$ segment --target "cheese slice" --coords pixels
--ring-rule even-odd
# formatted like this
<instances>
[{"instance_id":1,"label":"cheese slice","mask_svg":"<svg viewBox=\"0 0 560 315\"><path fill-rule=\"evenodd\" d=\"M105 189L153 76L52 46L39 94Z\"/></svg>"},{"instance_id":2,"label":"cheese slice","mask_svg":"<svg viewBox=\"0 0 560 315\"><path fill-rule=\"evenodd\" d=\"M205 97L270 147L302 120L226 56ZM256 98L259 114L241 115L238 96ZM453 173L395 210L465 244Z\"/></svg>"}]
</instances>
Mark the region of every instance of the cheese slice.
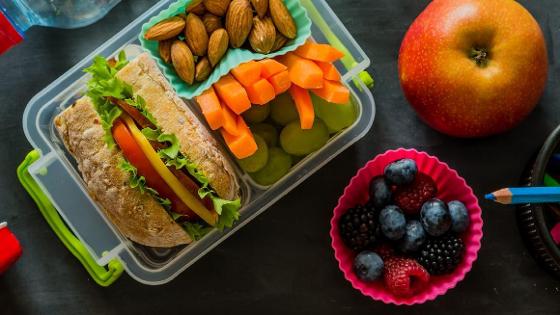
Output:
<instances>
[{"instance_id":1,"label":"cheese slice","mask_svg":"<svg viewBox=\"0 0 560 315\"><path fill-rule=\"evenodd\" d=\"M156 171L182 201L184 203L205 222L212 226L216 226L217 216L205 207L200 200L184 187L163 162L148 140L137 127L133 120L126 115L122 115L123 120L134 138L149 161Z\"/></svg>"}]
</instances>

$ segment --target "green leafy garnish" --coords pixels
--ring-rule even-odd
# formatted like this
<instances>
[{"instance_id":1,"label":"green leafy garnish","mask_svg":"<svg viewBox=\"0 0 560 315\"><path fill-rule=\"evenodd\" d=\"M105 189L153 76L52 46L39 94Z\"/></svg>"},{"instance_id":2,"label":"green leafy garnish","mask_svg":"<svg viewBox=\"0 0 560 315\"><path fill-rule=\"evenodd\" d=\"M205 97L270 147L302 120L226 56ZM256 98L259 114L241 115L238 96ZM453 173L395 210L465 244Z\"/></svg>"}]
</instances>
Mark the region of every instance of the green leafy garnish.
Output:
<instances>
[{"instance_id":1,"label":"green leafy garnish","mask_svg":"<svg viewBox=\"0 0 560 315\"><path fill-rule=\"evenodd\" d=\"M125 102L135 108L154 125L158 125L155 119L152 115L153 114L149 113L146 107L146 103L144 99L139 95L138 95L133 99L125 99Z\"/></svg>"},{"instance_id":2,"label":"green leafy garnish","mask_svg":"<svg viewBox=\"0 0 560 315\"><path fill-rule=\"evenodd\" d=\"M144 177L138 175L137 168L134 166L129 162L123 158L119 164L120 168L128 173L129 173L129 184L131 188L135 188L139 189L142 194L146 192L146 182Z\"/></svg>"},{"instance_id":3,"label":"green leafy garnish","mask_svg":"<svg viewBox=\"0 0 560 315\"><path fill-rule=\"evenodd\" d=\"M193 240L198 241L212 230L212 227L198 223L194 222L185 222L181 224L185 231L190 235Z\"/></svg>"},{"instance_id":4,"label":"green leafy garnish","mask_svg":"<svg viewBox=\"0 0 560 315\"><path fill-rule=\"evenodd\" d=\"M114 65L110 65L106 58L99 56L95 57L92 65L83 70L93 76L88 82L88 89L87 94L93 102L95 110L99 115L101 119L101 125L105 132L104 140L110 148L114 147L115 143L111 133L111 129L115 120L121 115L122 110L106 99L110 96L120 99L132 98L132 88L127 84L115 77L116 73L125 66L128 62L123 50L119 55Z\"/></svg>"},{"instance_id":5,"label":"green leafy garnish","mask_svg":"<svg viewBox=\"0 0 560 315\"><path fill-rule=\"evenodd\" d=\"M147 192L161 205L167 210L171 210L171 202L169 199L161 197L158 192L154 189L146 185L146 181L144 177L139 175L136 167L135 167L129 162L123 158L119 164L120 168L128 173L129 173L129 184L131 188L135 188L139 190L143 194Z\"/></svg>"}]
</instances>

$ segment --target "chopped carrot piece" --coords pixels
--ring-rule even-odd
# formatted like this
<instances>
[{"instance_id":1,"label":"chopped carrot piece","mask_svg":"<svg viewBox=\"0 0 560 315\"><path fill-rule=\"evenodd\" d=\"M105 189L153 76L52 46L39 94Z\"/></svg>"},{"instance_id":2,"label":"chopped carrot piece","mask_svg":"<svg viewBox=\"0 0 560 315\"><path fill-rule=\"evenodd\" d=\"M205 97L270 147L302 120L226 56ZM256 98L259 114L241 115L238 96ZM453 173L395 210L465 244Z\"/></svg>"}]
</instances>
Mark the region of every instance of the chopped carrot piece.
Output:
<instances>
[{"instance_id":1,"label":"chopped carrot piece","mask_svg":"<svg viewBox=\"0 0 560 315\"><path fill-rule=\"evenodd\" d=\"M323 78L327 80L335 81L339 81L341 77L338 71L335 66L331 63L327 62L316 61L316 64L320 67L323 72Z\"/></svg>"},{"instance_id":2,"label":"chopped carrot piece","mask_svg":"<svg viewBox=\"0 0 560 315\"><path fill-rule=\"evenodd\" d=\"M242 117L238 116L237 124L240 131L240 135L233 135L228 133L225 129L221 129L222 136L228 147L237 159L242 159L248 157L252 155L256 152L258 148L252 133L245 123Z\"/></svg>"},{"instance_id":3,"label":"chopped carrot piece","mask_svg":"<svg viewBox=\"0 0 560 315\"><path fill-rule=\"evenodd\" d=\"M228 133L232 135L237 136L241 134L241 130L239 130L239 126L237 124L238 119L238 115L237 115L230 110L228 106L224 106L222 107L224 120L223 127Z\"/></svg>"},{"instance_id":4,"label":"chopped carrot piece","mask_svg":"<svg viewBox=\"0 0 560 315\"><path fill-rule=\"evenodd\" d=\"M252 104L262 105L266 104L275 98L276 94L273 85L265 79L261 79L250 86L246 88L247 93Z\"/></svg>"},{"instance_id":5,"label":"chopped carrot piece","mask_svg":"<svg viewBox=\"0 0 560 315\"><path fill-rule=\"evenodd\" d=\"M204 116L208 124L213 131L223 126L224 118L222 114L222 106L212 86L200 95L196 97L196 100L199 105Z\"/></svg>"},{"instance_id":6,"label":"chopped carrot piece","mask_svg":"<svg viewBox=\"0 0 560 315\"><path fill-rule=\"evenodd\" d=\"M320 44L308 41L296 49L294 53L301 57L317 61L328 62L332 62L343 57L345 55L335 48L327 44Z\"/></svg>"},{"instance_id":7,"label":"chopped carrot piece","mask_svg":"<svg viewBox=\"0 0 560 315\"><path fill-rule=\"evenodd\" d=\"M277 58L277 60L288 67L290 80L295 84L305 89L318 88L322 87L323 81L323 73L317 64L310 60L298 56L292 53L288 53Z\"/></svg>"},{"instance_id":8,"label":"chopped carrot piece","mask_svg":"<svg viewBox=\"0 0 560 315\"><path fill-rule=\"evenodd\" d=\"M272 76L283 71L287 70L287 67L279 62L273 59L265 59L258 61L262 66L261 73L261 77L267 79Z\"/></svg>"},{"instance_id":9,"label":"chopped carrot piece","mask_svg":"<svg viewBox=\"0 0 560 315\"><path fill-rule=\"evenodd\" d=\"M316 89L311 90L318 96L329 102L339 104L348 104L350 96L350 92L348 88L341 83L336 81L325 80L322 88Z\"/></svg>"},{"instance_id":10,"label":"chopped carrot piece","mask_svg":"<svg viewBox=\"0 0 560 315\"><path fill-rule=\"evenodd\" d=\"M275 94L278 95L287 91L290 87L291 86L291 82L289 76L289 72L285 70L272 76L268 78L268 80L274 88Z\"/></svg>"},{"instance_id":11,"label":"chopped carrot piece","mask_svg":"<svg viewBox=\"0 0 560 315\"><path fill-rule=\"evenodd\" d=\"M231 76L228 74L219 79L220 80L213 85L215 90L222 101L235 113L239 115L250 108L251 104L246 91L240 83Z\"/></svg>"},{"instance_id":12,"label":"chopped carrot piece","mask_svg":"<svg viewBox=\"0 0 560 315\"><path fill-rule=\"evenodd\" d=\"M256 82L261 78L261 70L262 64L253 60L248 62L247 62L240 65L231 70L231 72L236 79L245 87L250 86Z\"/></svg>"},{"instance_id":13,"label":"chopped carrot piece","mask_svg":"<svg viewBox=\"0 0 560 315\"><path fill-rule=\"evenodd\" d=\"M299 116L301 129L311 129L313 126L315 114L313 104L310 96L308 91L296 85L292 85L289 89L290 94L296 106Z\"/></svg>"}]
</instances>

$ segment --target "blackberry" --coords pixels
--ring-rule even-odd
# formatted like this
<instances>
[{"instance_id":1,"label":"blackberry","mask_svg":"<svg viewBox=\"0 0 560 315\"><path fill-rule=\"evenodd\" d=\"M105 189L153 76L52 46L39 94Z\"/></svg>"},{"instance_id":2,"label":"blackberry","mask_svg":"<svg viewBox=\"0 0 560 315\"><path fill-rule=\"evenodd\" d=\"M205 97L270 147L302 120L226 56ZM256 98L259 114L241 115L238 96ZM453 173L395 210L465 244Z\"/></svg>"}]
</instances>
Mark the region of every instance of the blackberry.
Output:
<instances>
[{"instance_id":1,"label":"blackberry","mask_svg":"<svg viewBox=\"0 0 560 315\"><path fill-rule=\"evenodd\" d=\"M360 251L367 248L371 248L374 244L376 240L376 228L377 224L375 216L375 210L371 207L359 205L349 209L342 215L339 221L340 234L345 244L353 250Z\"/></svg>"},{"instance_id":2,"label":"blackberry","mask_svg":"<svg viewBox=\"0 0 560 315\"><path fill-rule=\"evenodd\" d=\"M426 242L419 252L417 260L431 275L441 275L453 272L462 259L464 251L464 245L462 240L455 235L450 233L438 238L432 238L426 241Z\"/></svg>"}]
</instances>

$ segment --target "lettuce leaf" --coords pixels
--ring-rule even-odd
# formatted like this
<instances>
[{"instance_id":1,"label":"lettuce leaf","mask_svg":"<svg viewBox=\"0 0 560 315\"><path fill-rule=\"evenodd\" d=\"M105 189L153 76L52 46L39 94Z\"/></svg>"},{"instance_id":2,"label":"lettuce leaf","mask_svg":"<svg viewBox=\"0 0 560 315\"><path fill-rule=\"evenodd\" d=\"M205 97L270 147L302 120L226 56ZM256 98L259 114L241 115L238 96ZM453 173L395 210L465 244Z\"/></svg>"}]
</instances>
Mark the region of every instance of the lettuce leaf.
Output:
<instances>
[{"instance_id":1,"label":"lettuce leaf","mask_svg":"<svg viewBox=\"0 0 560 315\"><path fill-rule=\"evenodd\" d=\"M111 96L120 99L132 98L132 88L127 84L115 77L116 73L128 63L123 50L119 55L113 66L111 66L107 59L101 56L95 57L92 65L83 70L93 76L87 83L88 90L86 94L92 100L95 109L101 119L101 125L105 132L104 139L109 148L113 148L115 143L111 133L111 129L115 120L121 115L122 110L108 101L106 97Z\"/></svg>"},{"instance_id":2,"label":"lettuce leaf","mask_svg":"<svg viewBox=\"0 0 560 315\"><path fill-rule=\"evenodd\" d=\"M135 167L129 162L123 158L119 164L120 168L128 173L129 173L129 184L131 188L135 188L139 190L143 194L148 193L161 205L168 211L171 209L171 202L168 198L164 198L160 196L158 192L154 189L146 185L146 181L144 177L139 175L136 167Z\"/></svg>"},{"instance_id":3,"label":"lettuce leaf","mask_svg":"<svg viewBox=\"0 0 560 315\"><path fill-rule=\"evenodd\" d=\"M153 114L149 113L146 107L146 103L144 99L139 95L137 95L134 99L128 98L130 99L125 99L125 102L135 108L154 125L157 126L157 124L156 119L151 115Z\"/></svg>"},{"instance_id":4,"label":"lettuce leaf","mask_svg":"<svg viewBox=\"0 0 560 315\"><path fill-rule=\"evenodd\" d=\"M188 222L181 223L182 226L185 230L191 237L193 240L198 241L212 230L212 227L198 223L194 222L190 222L186 221Z\"/></svg>"}]
</instances>

